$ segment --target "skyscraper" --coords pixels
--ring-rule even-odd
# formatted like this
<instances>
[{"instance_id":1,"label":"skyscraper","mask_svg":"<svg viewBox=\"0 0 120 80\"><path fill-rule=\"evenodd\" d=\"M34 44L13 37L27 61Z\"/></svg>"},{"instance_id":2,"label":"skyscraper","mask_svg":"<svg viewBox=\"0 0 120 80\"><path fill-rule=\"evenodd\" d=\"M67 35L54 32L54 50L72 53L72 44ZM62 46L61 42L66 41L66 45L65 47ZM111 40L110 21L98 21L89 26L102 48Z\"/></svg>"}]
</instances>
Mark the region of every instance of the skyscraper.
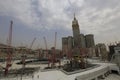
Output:
<instances>
[{"instance_id":1,"label":"skyscraper","mask_svg":"<svg viewBox=\"0 0 120 80\"><path fill-rule=\"evenodd\" d=\"M85 36L86 43L86 47L89 48L96 46L95 45L94 39L94 35L93 34L89 34Z\"/></svg>"},{"instance_id":2,"label":"skyscraper","mask_svg":"<svg viewBox=\"0 0 120 80\"><path fill-rule=\"evenodd\" d=\"M84 34L80 34L80 48L86 48L86 45L85 38Z\"/></svg>"},{"instance_id":3,"label":"skyscraper","mask_svg":"<svg viewBox=\"0 0 120 80\"><path fill-rule=\"evenodd\" d=\"M63 37L62 40L62 47L63 55L67 55L65 56L70 57L69 53L70 54L71 53L73 46L73 37L71 36L67 36L69 37Z\"/></svg>"},{"instance_id":4,"label":"skyscraper","mask_svg":"<svg viewBox=\"0 0 120 80\"><path fill-rule=\"evenodd\" d=\"M73 46L73 37L72 36L68 36L68 49L69 51L72 50Z\"/></svg>"},{"instance_id":5,"label":"skyscraper","mask_svg":"<svg viewBox=\"0 0 120 80\"><path fill-rule=\"evenodd\" d=\"M74 14L74 21L73 19L72 24L73 36L74 43L74 47L80 47L80 35L79 37L80 33L78 21L75 16Z\"/></svg>"},{"instance_id":6,"label":"skyscraper","mask_svg":"<svg viewBox=\"0 0 120 80\"><path fill-rule=\"evenodd\" d=\"M72 25L73 37L72 36L64 37L62 39L62 47L63 53L67 54L67 53L71 52L72 54L72 55L76 56L77 55L82 55L83 53L90 52L88 53L87 54L91 53L89 54L94 54L95 52L94 45L95 47L94 39L94 35L93 34L89 34L85 36L83 35L85 34L80 34L79 24L77 19L76 18L74 13L74 18L72 22Z\"/></svg>"}]
</instances>

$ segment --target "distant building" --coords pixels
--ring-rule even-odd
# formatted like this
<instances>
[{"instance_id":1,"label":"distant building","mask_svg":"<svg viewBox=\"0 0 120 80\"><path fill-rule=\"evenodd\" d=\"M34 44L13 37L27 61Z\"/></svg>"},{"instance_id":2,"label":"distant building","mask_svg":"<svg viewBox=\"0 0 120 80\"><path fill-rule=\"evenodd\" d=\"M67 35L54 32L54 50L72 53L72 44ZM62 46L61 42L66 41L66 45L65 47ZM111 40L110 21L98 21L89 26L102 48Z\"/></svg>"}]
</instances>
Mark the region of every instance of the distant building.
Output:
<instances>
[{"instance_id":1,"label":"distant building","mask_svg":"<svg viewBox=\"0 0 120 80\"><path fill-rule=\"evenodd\" d=\"M112 56L115 52L114 47L116 47L116 45L110 45L109 48L108 60L110 61L112 57Z\"/></svg>"},{"instance_id":2,"label":"distant building","mask_svg":"<svg viewBox=\"0 0 120 80\"><path fill-rule=\"evenodd\" d=\"M89 34L85 36L86 46L88 48L94 47L95 45L94 39L94 35L93 34Z\"/></svg>"},{"instance_id":3,"label":"distant building","mask_svg":"<svg viewBox=\"0 0 120 80\"><path fill-rule=\"evenodd\" d=\"M120 45L117 44L115 48L114 46L114 50L115 52L112 56L112 57L110 61L116 63L118 66L120 70ZM119 42L119 44L120 44L120 43Z\"/></svg>"},{"instance_id":4,"label":"distant building","mask_svg":"<svg viewBox=\"0 0 120 80\"><path fill-rule=\"evenodd\" d=\"M97 57L101 57L102 60L107 60L108 59L108 55L106 47L104 43L100 43L96 45L95 49L96 55Z\"/></svg>"},{"instance_id":5,"label":"distant building","mask_svg":"<svg viewBox=\"0 0 120 80\"><path fill-rule=\"evenodd\" d=\"M115 44L117 45L110 45L109 48L108 60L110 61L112 57L115 53L120 53L120 43Z\"/></svg>"},{"instance_id":6,"label":"distant building","mask_svg":"<svg viewBox=\"0 0 120 80\"><path fill-rule=\"evenodd\" d=\"M120 46L116 46L115 48L114 46L115 53L119 53L120 55Z\"/></svg>"}]
</instances>

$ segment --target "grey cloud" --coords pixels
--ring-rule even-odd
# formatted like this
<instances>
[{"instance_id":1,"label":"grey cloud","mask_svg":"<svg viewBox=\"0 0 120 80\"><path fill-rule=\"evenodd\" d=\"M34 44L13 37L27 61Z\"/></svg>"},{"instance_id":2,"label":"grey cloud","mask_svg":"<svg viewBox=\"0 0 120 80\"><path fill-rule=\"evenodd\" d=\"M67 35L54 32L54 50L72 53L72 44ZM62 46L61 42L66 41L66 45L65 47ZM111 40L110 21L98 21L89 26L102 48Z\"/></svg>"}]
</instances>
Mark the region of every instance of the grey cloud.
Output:
<instances>
[{"instance_id":1,"label":"grey cloud","mask_svg":"<svg viewBox=\"0 0 120 80\"><path fill-rule=\"evenodd\" d=\"M107 8L113 8L114 9L118 4L119 6L119 0L85 0L86 4L89 6L94 7L92 8L97 8L99 10Z\"/></svg>"},{"instance_id":2,"label":"grey cloud","mask_svg":"<svg viewBox=\"0 0 120 80\"><path fill-rule=\"evenodd\" d=\"M60 28L67 30L71 30L71 22L73 19L73 14L75 11L76 15L76 16L79 22L80 28L82 33L92 33L96 35L98 36L95 38L101 37L103 36L100 36L101 32L106 33L105 37L106 36L112 34L108 31L111 30L116 34L120 34L120 32L116 30L119 30L120 28L119 29L120 22L119 24L120 18L120 1L118 0L13 0L13 2L10 0L1 0L0 3L0 15L3 16L10 16L14 17L18 19L25 24L30 28L37 30L41 30L45 29L52 30L55 28L59 29ZM106 39L104 36L103 39L105 38ZM101 39L103 38L99 38Z\"/></svg>"}]
</instances>

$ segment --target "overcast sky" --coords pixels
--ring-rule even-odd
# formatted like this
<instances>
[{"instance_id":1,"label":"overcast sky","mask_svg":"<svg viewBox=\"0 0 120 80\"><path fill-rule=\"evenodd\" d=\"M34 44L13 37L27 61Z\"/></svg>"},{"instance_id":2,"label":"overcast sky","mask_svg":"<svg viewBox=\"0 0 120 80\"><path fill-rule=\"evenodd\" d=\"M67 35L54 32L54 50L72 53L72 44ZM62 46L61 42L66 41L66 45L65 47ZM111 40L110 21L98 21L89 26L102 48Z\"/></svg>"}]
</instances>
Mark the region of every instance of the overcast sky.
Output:
<instances>
[{"instance_id":1,"label":"overcast sky","mask_svg":"<svg viewBox=\"0 0 120 80\"><path fill-rule=\"evenodd\" d=\"M118 41L120 41L120 0L0 0L0 43L6 43L7 38L10 24L10 20L13 20L13 38L12 45L17 46L27 46L29 47L31 43L35 36L37 38L33 47L36 48L45 48L44 43L43 37L45 36L47 40L48 49L54 45L55 32L57 32L57 48L61 48L61 37L68 36L72 36L72 26L73 14L76 13L76 17L78 20L80 27L80 33L89 34L94 34L95 42L96 43L108 43Z\"/></svg>"}]
</instances>

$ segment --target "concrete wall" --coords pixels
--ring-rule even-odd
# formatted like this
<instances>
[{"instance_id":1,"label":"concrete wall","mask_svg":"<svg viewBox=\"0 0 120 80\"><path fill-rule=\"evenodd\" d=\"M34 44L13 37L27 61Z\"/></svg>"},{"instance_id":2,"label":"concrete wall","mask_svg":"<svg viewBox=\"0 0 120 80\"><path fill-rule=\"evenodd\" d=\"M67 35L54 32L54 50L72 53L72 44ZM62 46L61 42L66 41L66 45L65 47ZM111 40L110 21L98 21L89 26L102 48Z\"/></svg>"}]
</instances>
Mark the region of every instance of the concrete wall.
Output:
<instances>
[{"instance_id":1,"label":"concrete wall","mask_svg":"<svg viewBox=\"0 0 120 80\"><path fill-rule=\"evenodd\" d=\"M76 77L76 80L92 80L93 79L98 80L96 79L100 76L104 77L105 75L104 74L108 72L110 70L108 66L107 66L103 68L98 70L98 69L95 70L91 72L88 72L87 74L79 76Z\"/></svg>"}]
</instances>

